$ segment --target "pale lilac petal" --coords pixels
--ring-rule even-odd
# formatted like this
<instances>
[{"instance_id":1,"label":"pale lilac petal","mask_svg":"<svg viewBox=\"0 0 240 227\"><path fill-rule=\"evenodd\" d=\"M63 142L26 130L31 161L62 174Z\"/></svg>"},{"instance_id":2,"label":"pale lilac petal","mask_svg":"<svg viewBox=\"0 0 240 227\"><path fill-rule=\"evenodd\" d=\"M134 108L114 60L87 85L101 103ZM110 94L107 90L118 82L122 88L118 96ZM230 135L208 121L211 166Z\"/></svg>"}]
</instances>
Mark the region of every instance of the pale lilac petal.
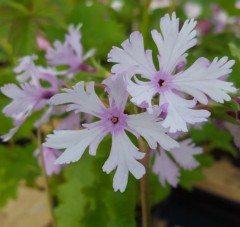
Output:
<instances>
[{"instance_id":1,"label":"pale lilac petal","mask_svg":"<svg viewBox=\"0 0 240 227\"><path fill-rule=\"evenodd\" d=\"M168 106L167 115L163 122L163 126L170 129L168 130L172 133L179 131L183 131L186 132L188 131L187 127L187 123L193 124L196 123L207 121L207 117L211 116L210 115L210 112L206 110L202 110L192 109L195 105L197 103L193 100L187 100L182 98L174 93L170 91L166 91L168 92L165 92L161 95L160 104L161 105L168 103Z\"/></svg>"},{"instance_id":2,"label":"pale lilac petal","mask_svg":"<svg viewBox=\"0 0 240 227\"><path fill-rule=\"evenodd\" d=\"M42 94L40 90L37 88L26 83L27 84L22 84L20 88L14 84L7 84L1 88L1 92L5 95L12 99L11 103L4 107L2 111L5 115L14 119L14 125L15 127L9 131L6 135L2 136L2 139L5 141L9 140L16 132L22 124L31 114L33 109L35 109L40 102Z\"/></svg>"},{"instance_id":3,"label":"pale lilac petal","mask_svg":"<svg viewBox=\"0 0 240 227\"><path fill-rule=\"evenodd\" d=\"M62 164L66 163L75 162L79 160L82 156L87 147L91 145L99 136L104 134L103 130L99 127L97 127L90 129L86 129L74 131L70 130L56 131L54 131L54 134L48 135L45 144L44 142L44 146L51 148L58 149L65 149L65 150L61 156L54 162L57 164ZM95 152L92 152L92 156L93 154Z\"/></svg>"},{"instance_id":4,"label":"pale lilac petal","mask_svg":"<svg viewBox=\"0 0 240 227\"><path fill-rule=\"evenodd\" d=\"M38 59L39 58L35 55L31 55L33 56L26 56L19 59L19 63L20 62L18 66L14 68L14 72L20 75L17 76L17 80L22 83L25 82L27 82L30 78L34 77L34 73L35 67L34 61Z\"/></svg>"},{"instance_id":5,"label":"pale lilac petal","mask_svg":"<svg viewBox=\"0 0 240 227\"><path fill-rule=\"evenodd\" d=\"M66 93L57 94L50 99L50 103L53 105L68 104L67 106L67 110L70 111L74 110L76 113L79 112L83 112L96 116L101 117L102 110L106 109L106 108L96 94L94 88L94 82L90 82L87 86L86 91L84 88L84 82L80 82L73 86L73 89L63 89Z\"/></svg>"},{"instance_id":6,"label":"pale lilac petal","mask_svg":"<svg viewBox=\"0 0 240 227\"><path fill-rule=\"evenodd\" d=\"M237 146L240 151L240 149L240 125L235 125L231 123L227 122L225 122L224 125L233 137L235 145Z\"/></svg>"},{"instance_id":7,"label":"pale lilac petal","mask_svg":"<svg viewBox=\"0 0 240 227\"><path fill-rule=\"evenodd\" d=\"M96 53L96 49L90 49L83 57L83 61L84 61L91 57Z\"/></svg>"},{"instance_id":8,"label":"pale lilac petal","mask_svg":"<svg viewBox=\"0 0 240 227\"><path fill-rule=\"evenodd\" d=\"M71 113L67 116L62 119L60 124L58 125L56 129L59 130L70 130L79 129L80 125L80 114L72 112L73 113Z\"/></svg>"},{"instance_id":9,"label":"pale lilac petal","mask_svg":"<svg viewBox=\"0 0 240 227\"><path fill-rule=\"evenodd\" d=\"M55 160L62 154L58 150L49 148L43 146L42 151L43 152L44 164L46 170L46 174L49 176L53 176L51 175L56 174L58 175L63 167L65 166L63 165L53 163L55 162Z\"/></svg>"},{"instance_id":10,"label":"pale lilac petal","mask_svg":"<svg viewBox=\"0 0 240 227\"><path fill-rule=\"evenodd\" d=\"M142 82L139 84L133 82L129 79L127 79L127 89L128 93L132 96L131 101L132 102L136 105L143 108L148 108L150 112L152 108L152 99L155 94L156 94L156 90L150 83L146 82Z\"/></svg>"},{"instance_id":11,"label":"pale lilac petal","mask_svg":"<svg viewBox=\"0 0 240 227\"><path fill-rule=\"evenodd\" d=\"M167 184L165 183L169 183L171 186L176 187L179 181L178 176L179 178L180 172L179 174L179 169L173 161L167 156L166 152L162 149L159 151L154 151L155 155L155 160L153 166L153 172L158 175L160 183L164 186ZM160 155L159 153L160 151Z\"/></svg>"},{"instance_id":12,"label":"pale lilac petal","mask_svg":"<svg viewBox=\"0 0 240 227\"><path fill-rule=\"evenodd\" d=\"M66 108L65 108L58 106L51 106L49 107L48 107L41 117L41 118L36 121L34 125L35 128L37 128L41 126L43 124L47 123L50 119L52 116L56 115L60 115L66 112ZM76 129L72 127L71 127L73 123L71 122L73 121L70 121L68 122L69 126L68 128L61 128L61 130L67 129ZM56 129L59 129L60 131L60 129L59 125ZM65 118L64 117L62 121L64 121ZM78 125L80 125L79 123Z\"/></svg>"},{"instance_id":13,"label":"pale lilac petal","mask_svg":"<svg viewBox=\"0 0 240 227\"><path fill-rule=\"evenodd\" d=\"M114 178L113 183L113 187L115 191L120 190L120 192L122 192L126 189L128 178L128 172L131 172L136 179L140 179L145 173L145 169L143 165L139 162L136 160L139 160L143 158L145 154L138 151L138 149L131 141L128 137L124 131L123 133L119 134L116 136L112 136L112 145L110 154L108 158L103 167L103 171L107 173L109 173L116 168L117 168Z\"/></svg>"},{"instance_id":14,"label":"pale lilac petal","mask_svg":"<svg viewBox=\"0 0 240 227\"><path fill-rule=\"evenodd\" d=\"M75 68L76 67L79 65L79 62L76 62L75 56L73 50L70 48L68 43L61 44L59 41L55 41L53 44L54 48L52 48L48 49L46 56L46 58L48 62L48 64L52 66L65 65Z\"/></svg>"},{"instance_id":15,"label":"pale lilac petal","mask_svg":"<svg viewBox=\"0 0 240 227\"><path fill-rule=\"evenodd\" d=\"M199 154L201 154L203 151L204 150L200 147L196 147L194 143L190 140L192 139L186 139L186 140L179 142L180 147L169 150L169 151L173 157L179 164L182 168L189 170L191 170L199 166L199 163L195 160L194 155Z\"/></svg>"},{"instance_id":16,"label":"pale lilac petal","mask_svg":"<svg viewBox=\"0 0 240 227\"><path fill-rule=\"evenodd\" d=\"M111 106L115 106L114 105L120 109L120 110L124 111L125 106L127 101L128 95L125 82L124 77L123 75L113 75L103 81L103 84L107 85L106 91L108 92L109 96L109 102Z\"/></svg>"},{"instance_id":17,"label":"pale lilac petal","mask_svg":"<svg viewBox=\"0 0 240 227\"><path fill-rule=\"evenodd\" d=\"M53 111L53 108L55 107L51 106L50 106L43 114L40 119L39 119L35 122L34 127L37 128L41 126L43 124L47 123L52 115Z\"/></svg>"},{"instance_id":18,"label":"pale lilac petal","mask_svg":"<svg viewBox=\"0 0 240 227\"><path fill-rule=\"evenodd\" d=\"M187 63L187 61L186 57L182 57L179 61L179 62L176 67L176 73L183 71L183 70L185 67Z\"/></svg>"},{"instance_id":19,"label":"pale lilac petal","mask_svg":"<svg viewBox=\"0 0 240 227\"><path fill-rule=\"evenodd\" d=\"M31 67L31 66L36 59L37 61L38 57L35 55L31 55L33 56L26 56L19 59L20 64L16 67L14 68L14 72L18 74L30 67Z\"/></svg>"},{"instance_id":20,"label":"pale lilac petal","mask_svg":"<svg viewBox=\"0 0 240 227\"><path fill-rule=\"evenodd\" d=\"M80 61L82 57L82 47L80 43L82 35L81 36L80 29L82 25L80 24L75 28L74 29L74 25L70 24L68 28L68 33L65 38L66 42L69 44L76 54Z\"/></svg>"},{"instance_id":21,"label":"pale lilac petal","mask_svg":"<svg viewBox=\"0 0 240 227\"><path fill-rule=\"evenodd\" d=\"M40 50L47 51L51 46L48 40L44 37L40 35L38 35L36 39L37 43L37 45Z\"/></svg>"},{"instance_id":22,"label":"pale lilac petal","mask_svg":"<svg viewBox=\"0 0 240 227\"><path fill-rule=\"evenodd\" d=\"M80 26L79 26L75 28L71 24L68 29L68 35L67 33L65 37L65 41L63 44L59 41L55 41L53 45L55 47L53 48L48 49L46 56L49 65L56 66L60 65L64 65L69 66L69 70L66 71L66 73L75 73L78 71L78 67L82 64L83 59L82 58L82 47L80 43L81 35L80 30L79 32Z\"/></svg>"},{"instance_id":23,"label":"pale lilac petal","mask_svg":"<svg viewBox=\"0 0 240 227\"><path fill-rule=\"evenodd\" d=\"M41 98L41 93L37 91L35 87L30 85L31 84L22 84L20 88L14 84L6 84L1 88L1 92L8 97L13 99L14 100L3 109L3 113L7 116L14 118L18 118L18 116L22 115L30 110L32 110L39 101Z\"/></svg>"},{"instance_id":24,"label":"pale lilac petal","mask_svg":"<svg viewBox=\"0 0 240 227\"><path fill-rule=\"evenodd\" d=\"M232 60L228 61L228 57L224 57L219 60L216 57L211 64L207 59L203 58L199 58L193 65L183 72L176 75L172 82L177 90L185 92L191 95L195 98L200 102L204 104L208 103L207 95L212 99L217 102L223 103L224 101L228 101L232 98L226 93L230 92L235 93L237 89L233 87L233 83L221 80L221 77L225 76L232 72L231 68L235 62Z\"/></svg>"},{"instance_id":25,"label":"pale lilac petal","mask_svg":"<svg viewBox=\"0 0 240 227\"><path fill-rule=\"evenodd\" d=\"M142 136L147 142L152 149L156 149L157 147L157 143L162 147L167 150L175 147L178 147L178 143L169 136L166 133L167 130L162 126L162 122L157 122L157 120L154 114L150 114L146 112L140 114L132 115L128 116L128 120L127 120L129 131L134 131L138 134Z\"/></svg>"},{"instance_id":26,"label":"pale lilac petal","mask_svg":"<svg viewBox=\"0 0 240 227\"><path fill-rule=\"evenodd\" d=\"M186 20L179 32L179 18L176 18L176 14L174 12L171 17L167 14L161 19L160 23L160 27L162 35L154 29L152 32L152 36L157 46L159 53L159 62L161 71L171 74L181 59L186 56L185 52L196 44L197 40L195 39L196 33L194 29L196 25L196 21L192 20Z\"/></svg>"},{"instance_id":27,"label":"pale lilac petal","mask_svg":"<svg viewBox=\"0 0 240 227\"><path fill-rule=\"evenodd\" d=\"M142 35L138 32L133 32L130 36L130 38L124 41L122 44L123 49L114 46L108 55L108 61L111 62L118 63L112 67L112 73L121 74L127 72L132 71L133 75L135 73L140 74L145 77L150 78L156 73L156 70L153 64L152 58L152 54L150 50L146 51L144 49L143 39Z\"/></svg>"},{"instance_id":28,"label":"pale lilac petal","mask_svg":"<svg viewBox=\"0 0 240 227\"><path fill-rule=\"evenodd\" d=\"M188 3L184 4L184 11L187 17L190 18L195 18L199 16L202 12L202 6L198 3L190 2L186 2Z\"/></svg>"}]
</instances>

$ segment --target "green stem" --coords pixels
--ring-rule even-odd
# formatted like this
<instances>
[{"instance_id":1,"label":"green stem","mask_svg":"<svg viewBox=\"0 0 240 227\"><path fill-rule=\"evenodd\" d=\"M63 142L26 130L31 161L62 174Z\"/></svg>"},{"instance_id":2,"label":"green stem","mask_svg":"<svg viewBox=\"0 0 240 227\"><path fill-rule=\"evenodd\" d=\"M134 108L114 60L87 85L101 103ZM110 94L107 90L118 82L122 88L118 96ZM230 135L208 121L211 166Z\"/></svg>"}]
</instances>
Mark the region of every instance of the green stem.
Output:
<instances>
[{"instance_id":1,"label":"green stem","mask_svg":"<svg viewBox=\"0 0 240 227\"><path fill-rule=\"evenodd\" d=\"M145 152L146 154L144 158L143 160L142 158L142 163L144 166L146 170L146 174L141 178L140 183L141 204L142 214L142 227L150 227L151 225L151 220L149 198L148 180L149 162L149 148L143 140L143 139L140 138L138 142L139 142L139 148L140 150Z\"/></svg>"},{"instance_id":2,"label":"green stem","mask_svg":"<svg viewBox=\"0 0 240 227\"><path fill-rule=\"evenodd\" d=\"M143 11L142 18L141 29L143 36L143 38L145 38L147 34L148 30L149 18L149 8L151 1L152 0L144 0L143 5Z\"/></svg>"},{"instance_id":3,"label":"green stem","mask_svg":"<svg viewBox=\"0 0 240 227\"><path fill-rule=\"evenodd\" d=\"M52 227L57 227L56 222L54 214L54 212L52 204L52 200L49 188L49 184L48 177L46 173L45 163L43 155L42 144L42 136L41 131L38 127L37 134L37 138L38 142L39 152L41 158L42 168L42 172L44 177L46 189L47 194L48 198L47 196L49 210L51 215L51 219Z\"/></svg>"}]
</instances>

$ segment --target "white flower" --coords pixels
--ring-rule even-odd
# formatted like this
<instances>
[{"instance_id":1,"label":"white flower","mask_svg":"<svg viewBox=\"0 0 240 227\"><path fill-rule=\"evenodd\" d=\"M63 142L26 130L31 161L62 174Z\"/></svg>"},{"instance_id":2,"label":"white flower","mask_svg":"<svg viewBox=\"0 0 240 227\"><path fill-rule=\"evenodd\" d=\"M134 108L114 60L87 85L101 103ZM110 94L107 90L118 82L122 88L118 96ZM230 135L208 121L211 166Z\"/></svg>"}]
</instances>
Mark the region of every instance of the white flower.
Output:
<instances>
[{"instance_id":1,"label":"white flower","mask_svg":"<svg viewBox=\"0 0 240 227\"><path fill-rule=\"evenodd\" d=\"M65 36L65 40L63 44L59 41L55 41L53 45L54 45L54 48L49 48L47 51L46 57L48 61L48 64L53 66L64 65L69 67L68 70L62 72L62 74L75 74L80 71L83 70L81 71L95 72L95 69L92 68L88 65L83 63L86 60L94 54L95 50L93 49L88 52L83 56L83 51L82 46L80 42L82 36L80 32L81 24L76 27L76 29L73 25L69 25L68 29L68 33Z\"/></svg>"},{"instance_id":2,"label":"white flower","mask_svg":"<svg viewBox=\"0 0 240 227\"><path fill-rule=\"evenodd\" d=\"M158 59L160 70L156 69L153 63L151 50L144 50L143 39L142 35L138 32L133 32L130 36L130 38L122 43L123 49L117 47L113 47L108 56L108 61L118 63L112 67L112 72L118 74L127 73L133 75L133 80L129 75L126 79L128 92L132 97L131 101L140 107L147 108L148 112L152 113L152 100L155 95L160 95L159 106L167 104L167 116L164 120L163 126L170 128L170 132L183 131L187 131L187 123L193 124L206 121L210 114L207 110L193 109L198 101L204 104L208 104L208 97L217 102L229 101L230 97L227 93L236 91L232 83L221 80L223 76L228 75L231 71L234 61L224 57L219 60L216 58L211 62L204 58L200 58L185 71L178 71L179 65L187 56L186 51L197 44L195 29L196 23L195 19L187 20L179 31L179 20L174 12L171 18L167 13L160 21L161 34L155 30L152 31L152 37L157 46L159 52ZM192 100L186 100L183 94L189 94L195 98ZM135 75L140 74L140 79Z\"/></svg>"},{"instance_id":3,"label":"white flower","mask_svg":"<svg viewBox=\"0 0 240 227\"><path fill-rule=\"evenodd\" d=\"M125 106L128 96L122 76L113 76L104 81L107 86L107 91L109 95L109 107L107 108L99 99L94 90L94 82L89 83L84 91L84 83L80 82L71 89L64 89L66 93L58 94L51 98L51 103L55 105L64 104L68 104L67 109L77 112L84 112L100 119L93 123L83 125L84 129L75 131L71 130L59 131L54 131L54 135L48 135L45 146L57 149L65 149L64 153L57 159L56 164L75 162L80 159L87 147L89 147L89 155L96 155L96 151L99 144L107 134L112 134L112 147L108 158L103 167L103 171L108 173L116 168L116 172L114 177L113 184L114 190L124 191L127 184L129 171L137 179L141 178L145 173L145 167L138 161L144 157L144 153L140 152L127 136L126 131L129 131L136 136L142 136L148 143L152 149L156 149L159 144L166 149L170 149L179 145L165 133L166 131L162 126L158 118L153 115L146 113L130 115L124 113Z\"/></svg>"}]
</instances>

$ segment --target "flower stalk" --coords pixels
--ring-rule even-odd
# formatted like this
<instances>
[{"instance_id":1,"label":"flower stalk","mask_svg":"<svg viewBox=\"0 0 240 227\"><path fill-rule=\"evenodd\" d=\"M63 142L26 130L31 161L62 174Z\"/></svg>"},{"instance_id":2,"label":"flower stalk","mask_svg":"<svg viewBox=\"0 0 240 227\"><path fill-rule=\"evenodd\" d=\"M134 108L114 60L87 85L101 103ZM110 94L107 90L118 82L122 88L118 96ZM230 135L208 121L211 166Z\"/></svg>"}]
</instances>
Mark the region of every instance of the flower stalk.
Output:
<instances>
[{"instance_id":1,"label":"flower stalk","mask_svg":"<svg viewBox=\"0 0 240 227\"><path fill-rule=\"evenodd\" d=\"M151 2L151 0L145 0L143 3L143 13L142 17L141 30L144 38L145 36L146 38L147 30L148 32L149 16L149 9Z\"/></svg>"},{"instance_id":2,"label":"flower stalk","mask_svg":"<svg viewBox=\"0 0 240 227\"><path fill-rule=\"evenodd\" d=\"M53 209L51 196L49 188L49 184L48 177L46 171L44 158L43 154L42 143L42 136L40 128L38 128L37 131L37 136L39 151L40 151L39 154L41 159L42 167L42 172L44 179L45 186L47 195L47 198L49 210L51 217L51 221L52 227L57 227Z\"/></svg>"}]
</instances>

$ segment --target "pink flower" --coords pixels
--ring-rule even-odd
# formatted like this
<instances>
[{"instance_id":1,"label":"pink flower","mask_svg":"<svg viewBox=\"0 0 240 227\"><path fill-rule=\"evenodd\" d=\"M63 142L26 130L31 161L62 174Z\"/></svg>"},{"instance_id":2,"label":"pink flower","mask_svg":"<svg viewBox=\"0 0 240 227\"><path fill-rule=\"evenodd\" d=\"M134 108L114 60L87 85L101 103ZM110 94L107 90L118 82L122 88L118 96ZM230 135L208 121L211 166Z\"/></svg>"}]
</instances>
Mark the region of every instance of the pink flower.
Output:
<instances>
[{"instance_id":1,"label":"pink flower","mask_svg":"<svg viewBox=\"0 0 240 227\"><path fill-rule=\"evenodd\" d=\"M94 83L90 82L84 91L84 83L80 82L71 89L64 89L66 93L58 94L51 98L51 103L55 105L64 104L68 103L67 110L73 110L76 112L84 112L100 119L95 122L87 124L83 124L84 129L80 130L74 130L54 131L54 134L48 135L44 146L50 147L56 149L65 149L64 153L56 160L56 164L75 162L80 159L87 147L89 147L89 155L96 155L96 151L99 144L108 134L112 134L112 145L110 154L103 167L104 172L109 173L116 168L116 171L113 182L113 186L114 190L124 191L126 187L128 179L128 174L130 171L137 180L145 174L145 167L138 161L144 157L144 153L140 152L136 146L131 141L128 137L125 131L129 131L136 136L142 136L147 142L151 148L156 149L158 144L165 149L170 149L179 145L165 133L166 131L162 126L157 116L148 114L147 112L139 114L129 115L124 113L125 106L128 96L122 76L113 76L103 82L107 85L107 91L109 95L109 107L107 108L99 99L94 90Z\"/></svg>"},{"instance_id":2,"label":"pink flower","mask_svg":"<svg viewBox=\"0 0 240 227\"><path fill-rule=\"evenodd\" d=\"M228 22L228 15L217 5L215 3L212 7L213 15L213 22L215 26L215 32L219 33L222 32L225 28Z\"/></svg>"},{"instance_id":3,"label":"pink flower","mask_svg":"<svg viewBox=\"0 0 240 227\"><path fill-rule=\"evenodd\" d=\"M221 77L229 74L234 63L233 59L229 62L227 56L220 59L216 58L211 62L204 58L197 59L189 68L184 71L176 72L176 67L187 55L186 51L190 48L196 45L197 41L195 37L196 33L194 29L196 25L196 21L187 19L179 31L179 20L174 12L171 18L167 13L160 21L161 34L155 30L152 31L152 37L157 46L159 52L158 59L160 70L156 70L155 66L153 63L151 50L144 50L143 39L142 35L138 32L133 32L130 36L130 38L122 43L123 49L114 46L108 56L108 61L118 63L112 67L112 72L118 74L127 73L135 76L126 78L128 92L132 97L131 101L135 104L141 107L147 108L150 113L152 112L152 100L156 95L160 96L159 104L160 108L163 104L168 104L167 115L163 122L163 127L170 127L170 132L183 131L187 131L187 123L193 124L206 121L211 113L206 110L193 109L198 101L203 104L208 104L208 97L217 102L229 101L232 98L226 93L237 91L233 86L233 83L222 81ZM184 94L192 95L195 99L189 100L184 98ZM136 77L137 73L140 77Z\"/></svg>"},{"instance_id":4,"label":"pink flower","mask_svg":"<svg viewBox=\"0 0 240 227\"><path fill-rule=\"evenodd\" d=\"M52 48L48 49L46 56L49 65L55 66L64 65L70 67L65 71L61 73L64 74L75 74L79 72L80 71L95 72L96 70L88 65L83 63L86 60L94 54L95 50L93 49L88 52L84 55L83 54L82 46L80 42L81 38L81 34L80 31L81 25L78 25L75 29L73 25L68 26L68 33L66 34L64 44L59 41L55 41L53 45L54 45L54 48Z\"/></svg>"},{"instance_id":5,"label":"pink flower","mask_svg":"<svg viewBox=\"0 0 240 227\"><path fill-rule=\"evenodd\" d=\"M43 73L35 66L33 62L37 57L33 56L31 57L26 57L22 58L19 66L15 68L15 73L22 73L17 77L21 81L28 81L24 83L21 83L20 87L14 84L7 84L2 87L1 90L2 93L12 99L12 102L8 105L2 110L5 115L14 119L14 128L10 130L7 134L1 137L5 141L9 140L16 132L25 120L31 115L32 111L41 109L45 107L48 103L49 98L56 94L58 90L57 80L55 75ZM40 83L40 79L50 82L50 87L44 88Z\"/></svg>"},{"instance_id":6,"label":"pink flower","mask_svg":"<svg viewBox=\"0 0 240 227\"><path fill-rule=\"evenodd\" d=\"M195 147L195 146L190 139L188 139L178 143L181 145L177 148L172 149L168 152L161 148L161 149L154 151L155 157L155 159L153 167L153 172L159 176L159 180L162 185L165 186L166 182L170 184L171 186L176 187L179 181L180 172L178 165L183 168L187 170L191 170L199 166L199 163L194 159L194 155L196 155L202 153L202 149L199 147ZM169 156L168 153L170 153L172 157L172 160ZM179 163L177 165L175 162Z\"/></svg>"}]
</instances>

